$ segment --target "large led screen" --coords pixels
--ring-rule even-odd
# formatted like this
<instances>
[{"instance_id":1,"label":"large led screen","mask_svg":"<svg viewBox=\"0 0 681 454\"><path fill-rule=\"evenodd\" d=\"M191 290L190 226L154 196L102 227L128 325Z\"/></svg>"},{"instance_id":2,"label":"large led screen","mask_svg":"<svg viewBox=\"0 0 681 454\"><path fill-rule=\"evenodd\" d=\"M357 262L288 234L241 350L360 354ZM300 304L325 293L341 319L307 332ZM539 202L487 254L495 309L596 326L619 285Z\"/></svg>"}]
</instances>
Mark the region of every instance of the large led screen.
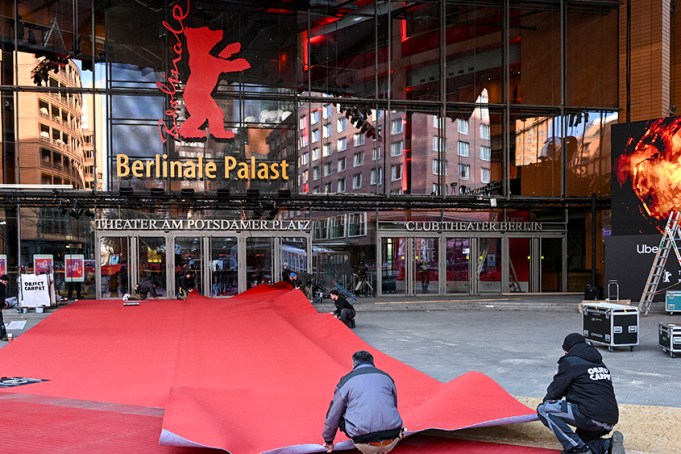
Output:
<instances>
[{"instance_id":1,"label":"large led screen","mask_svg":"<svg viewBox=\"0 0 681 454\"><path fill-rule=\"evenodd\" d=\"M681 210L681 117L669 117L654 120L615 125L612 128L613 185L612 190L612 227L614 235L658 234L663 231L670 213Z\"/></svg>"}]
</instances>

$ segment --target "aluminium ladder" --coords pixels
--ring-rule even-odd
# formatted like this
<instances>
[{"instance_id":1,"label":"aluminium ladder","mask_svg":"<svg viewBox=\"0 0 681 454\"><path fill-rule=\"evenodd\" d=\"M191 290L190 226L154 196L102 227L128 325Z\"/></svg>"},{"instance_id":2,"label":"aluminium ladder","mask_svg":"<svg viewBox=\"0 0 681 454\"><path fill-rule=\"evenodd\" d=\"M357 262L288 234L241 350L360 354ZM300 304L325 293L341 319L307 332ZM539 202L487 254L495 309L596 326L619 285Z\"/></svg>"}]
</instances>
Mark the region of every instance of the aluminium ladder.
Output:
<instances>
[{"instance_id":1,"label":"aluminium ladder","mask_svg":"<svg viewBox=\"0 0 681 454\"><path fill-rule=\"evenodd\" d=\"M665 267L670 249L674 251L681 266L681 255L677 241L681 239L680 225L681 211L675 213L671 212L666 225L648 277L639 304L639 311L645 316L647 316L652 302L655 295L661 278L665 271Z\"/></svg>"}]
</instances>

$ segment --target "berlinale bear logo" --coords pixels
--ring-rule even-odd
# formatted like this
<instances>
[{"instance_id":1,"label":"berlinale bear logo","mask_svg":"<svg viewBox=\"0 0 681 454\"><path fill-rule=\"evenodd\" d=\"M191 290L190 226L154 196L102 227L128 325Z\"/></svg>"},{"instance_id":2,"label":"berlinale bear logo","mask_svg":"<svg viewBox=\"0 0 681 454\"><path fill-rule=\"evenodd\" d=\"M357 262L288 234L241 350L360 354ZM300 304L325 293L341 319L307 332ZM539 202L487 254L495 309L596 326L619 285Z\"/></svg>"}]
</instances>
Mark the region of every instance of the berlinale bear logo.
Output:
<instances>
[{"instance_id":1,"label":"berlinale bear logo","mask_svg":"<svg viewBox=\"0 0 681 454\"><path fill-rule=\"evenodd\" d=\"M172 48L175 53L167 80L155 83L160 91L169 96L168 108L165 112L166 117L158 121L159 134L164 144L169 136L179 139L199 139L206 138L208 134L202 128L207 124L209 133L216 139L232 139L235 133L225 130L222 111L212 96L222 74L245 71L250 68L249 62L242 58L230 58L241 50L240 42L227 44L219 53L214 54L214 49L223 39L223 30L212 30L207 27L185 27L184 21L189 15L189 1L184 9L180 4L174 5L172 10L173 24L164 21L163 25L174 37L175 43ZM181 87L179 63L183 60L183 48L182 35L184 35L189 56L188 65L190 72L183 91L183 98L188 117L183 124L178 126L178 113L181 103L176 97Z\"/></svg>"},{"instance_id":2,"label":"berlinale bear logo","mask_svg":"<svg viewBox=\"0 0 681 454\"><path fill-rule=\"evenodd\" d=\"M223 30L212 30L207 27L199 28L186 28L184 32L186 39L189 56L188 63L191 71L184 89L184 103L189 116L179 129L179 133L183 138L196 139L208 136L200 128L207 122L210 134L217 139L229 139L235 137L233 132L224 129L223 112L213 98L212 93L217 85L220 76L225 73L242 71L250 68L250 64L243 58L229 59L240 50L240 43L230 43L216 56L209 53L223 37Z\"/></svg>"}]
</instances>

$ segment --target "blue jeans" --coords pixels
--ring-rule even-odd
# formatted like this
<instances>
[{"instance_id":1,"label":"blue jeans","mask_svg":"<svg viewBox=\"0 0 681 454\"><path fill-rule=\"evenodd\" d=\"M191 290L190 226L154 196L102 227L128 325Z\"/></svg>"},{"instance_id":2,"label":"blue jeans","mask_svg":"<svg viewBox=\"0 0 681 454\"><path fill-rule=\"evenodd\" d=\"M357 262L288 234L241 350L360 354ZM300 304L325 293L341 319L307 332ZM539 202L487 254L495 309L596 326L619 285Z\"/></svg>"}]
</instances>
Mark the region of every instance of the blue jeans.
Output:
<instances>
[{"instance_id":1,"label":"blue jeans","mask_svg":"<svg viewBox=\"0 0 681 454\"><path fill-rule=\"evenodd\" d=\"M545 401L537 407L537 414L541 422L551 430L566 451L587 446L596 454L608 453L610 440L599 438L611 431L614 426L594 420L583 415L575 404L563 400ZM570 426L575 426L575 432Z\"/></svg>"}]
</instances>

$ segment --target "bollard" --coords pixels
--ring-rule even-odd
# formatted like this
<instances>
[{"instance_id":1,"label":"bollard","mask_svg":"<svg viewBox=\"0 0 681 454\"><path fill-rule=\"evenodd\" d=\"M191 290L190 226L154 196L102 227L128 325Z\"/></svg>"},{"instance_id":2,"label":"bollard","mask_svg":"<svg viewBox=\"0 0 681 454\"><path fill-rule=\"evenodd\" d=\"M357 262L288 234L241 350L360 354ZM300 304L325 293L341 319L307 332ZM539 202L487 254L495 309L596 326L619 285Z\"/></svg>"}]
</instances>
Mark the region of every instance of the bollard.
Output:
<instances>
[{"instance_id":1,"label":"bollard","mask_svg":"<svg viewBox=\"0 0 681 454\"><path fill-rule=\"evenodd\" d=\"M8 333L7 336L8 342L12 342L13 338L13 334L12 333Z\"/></svg>"}]
</instances>

